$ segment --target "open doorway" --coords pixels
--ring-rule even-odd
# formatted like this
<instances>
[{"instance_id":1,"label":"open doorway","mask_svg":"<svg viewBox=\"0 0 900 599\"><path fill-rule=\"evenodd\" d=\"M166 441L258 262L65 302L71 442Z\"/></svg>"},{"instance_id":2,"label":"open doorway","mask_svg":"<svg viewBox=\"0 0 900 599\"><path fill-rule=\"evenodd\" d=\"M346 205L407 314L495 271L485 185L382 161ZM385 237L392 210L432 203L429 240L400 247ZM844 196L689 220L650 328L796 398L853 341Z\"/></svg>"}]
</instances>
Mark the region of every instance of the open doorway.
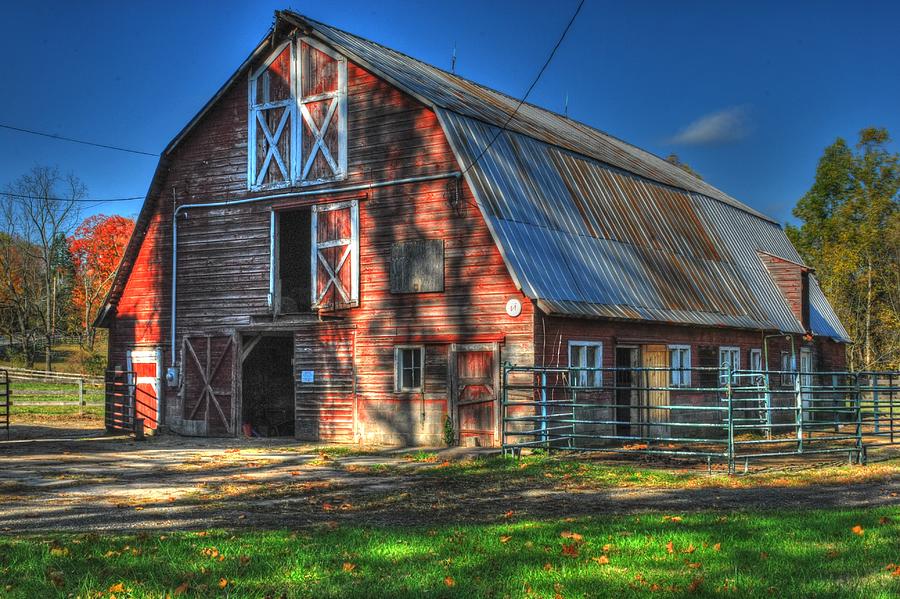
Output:
<instances>
[{"instance_id":1,"label":"open doorway","mask_svg":"<svg viewBox=\"0 0 900 599\"><path fill-rule=\"evenodd\" d=\"M640 350L636 347L616 347L616 361L615 422L615 435L620 436L631 436L632 407L639 405L639 390L640 382L639 371L634 369L640 366Z\"/></svg>"},{"instance_id":2,"label":"open doorway","mask_svg":"<svg viewBox=\"0 0 900 599\"><path fill-rule=\"evenodd\" d=\"M242 431L245 436L274 437L293 437L295 433L295 406L293 376L293 338L289 336L281 336L245 335L243 343L242 378Z\"/></svg>"},{"instance_id":3,"label":"open doorway","mask_svg":"<svg viewBox=\"0 0 900 599\"><path fill-rule=\"evenodd\" d=\"M278 246L277 257L278 311L283 314L296 314L310 311L311 301L311 211L307 208L287 211L278 211L277 216L277 232Z\"/></svg>"}]
</instances>

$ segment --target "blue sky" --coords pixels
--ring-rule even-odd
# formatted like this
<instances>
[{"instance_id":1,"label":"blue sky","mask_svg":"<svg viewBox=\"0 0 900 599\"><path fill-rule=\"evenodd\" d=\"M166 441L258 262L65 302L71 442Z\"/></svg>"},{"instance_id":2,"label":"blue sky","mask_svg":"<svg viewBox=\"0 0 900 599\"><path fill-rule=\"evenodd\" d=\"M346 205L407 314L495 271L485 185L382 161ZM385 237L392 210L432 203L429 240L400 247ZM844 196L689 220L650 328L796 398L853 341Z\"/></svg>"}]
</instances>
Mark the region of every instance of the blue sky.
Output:
<instances>
[{"instance_id":1,"label":"blue sky","mask_svg":"<svg viewBox=\"0 0 900 599\"><path fill-rule=\"evenodd\" d=\"M900 139L900 9L895 3L779 2L607 2L590 0L529 100L561 112L568 94L569 115L664 157L673 151L719 188L781 221L789 220L791 207L811 184L817 159L837 136L853 139L860 128L871 125L886 127ZM48 2L6 5L0 28L0 81L0 123L159 153L227 78L269 28L275 9L288 7L448 69L453 45L457 47L457 73L515 96L524 93L574 9L578 0L417 2L344 0L340 2L182 2ZM38 164L56 165L83 178L93 199L145 195L157 160L151 157L114 152L0 130L0 187ZM93 206L88 210L136 214L140 201Z\"/></svg>"}]
</instances>

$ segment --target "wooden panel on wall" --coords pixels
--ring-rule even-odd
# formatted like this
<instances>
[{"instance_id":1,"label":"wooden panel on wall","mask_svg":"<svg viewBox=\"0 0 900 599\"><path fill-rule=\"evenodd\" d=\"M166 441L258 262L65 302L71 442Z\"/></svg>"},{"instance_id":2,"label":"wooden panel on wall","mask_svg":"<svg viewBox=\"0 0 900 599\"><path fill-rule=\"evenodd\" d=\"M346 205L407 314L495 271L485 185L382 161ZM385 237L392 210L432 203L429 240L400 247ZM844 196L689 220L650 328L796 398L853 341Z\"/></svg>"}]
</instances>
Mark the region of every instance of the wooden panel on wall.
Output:
<instances>
[{"instance_id":1,"label":"wooden panel on wall","mask_svg":"<svg viewBox=\"0 0 900 599\"><path fill-rule=\"evenodd\" d=\"M390 273L391 293L444 292L444 243L442 239L427 239L396 242L391 246L391 269Z\"/></svg>"},{"instance_id":2,"label":"wooden panel on wall","mask_svg":"<svg viewBox=\"0 0 900 599\"><path fill-rule=\"evenodd\" d=\"M354 335L353 329L322 326L296 332L294 338L294 355L296 410L295 433L298 439L318 441L352 442L354 433L355 395Z\"/></svg>"}]
</instances>

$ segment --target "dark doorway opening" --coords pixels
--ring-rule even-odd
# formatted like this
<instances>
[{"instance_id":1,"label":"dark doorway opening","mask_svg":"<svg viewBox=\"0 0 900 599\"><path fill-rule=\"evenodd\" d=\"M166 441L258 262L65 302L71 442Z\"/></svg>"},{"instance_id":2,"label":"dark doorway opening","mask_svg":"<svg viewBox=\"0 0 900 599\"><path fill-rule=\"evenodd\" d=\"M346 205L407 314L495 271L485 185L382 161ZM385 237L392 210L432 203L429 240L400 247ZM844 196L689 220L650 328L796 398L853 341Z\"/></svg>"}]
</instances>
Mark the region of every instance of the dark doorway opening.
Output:
<instances>
[{"instance_id":1,"label":"dark doorway opening","mask_svg":"<svg viewBox=\"0 0 900 599\"><path fill-rule=\"evenodd\" d=\"M289 336L252 336L246 335L243 342L244 358L242 364L242 422L244 435L266 437L293 437L295 433L295 406L293 376L293 338Z\"/></svg>"},{"instance_id":2,"label":"dark doorway opening","mask_svg":"<svg viewBox=\"0 0 900 599\"><path fill-rule=\"evenodd\" d=\"M632 407L636 402L636 388L639 382L638 373L635 369L640 363L639 348L619 347L616 351L616 374L615 410L616 436L631 436L631 419Z\"/></svg>"},{"instance_id":3,"label":"dark doorway opening","mask_svg":"<svg viewBox=\"0 0 900 599\"><path fill-rule=\"evenodd\" d=\"M311 210L307 209L283 211L277 213L278 234L278 260L279 312L285 314L293 314L311 311Z\"/></svg>"}]
</instances>

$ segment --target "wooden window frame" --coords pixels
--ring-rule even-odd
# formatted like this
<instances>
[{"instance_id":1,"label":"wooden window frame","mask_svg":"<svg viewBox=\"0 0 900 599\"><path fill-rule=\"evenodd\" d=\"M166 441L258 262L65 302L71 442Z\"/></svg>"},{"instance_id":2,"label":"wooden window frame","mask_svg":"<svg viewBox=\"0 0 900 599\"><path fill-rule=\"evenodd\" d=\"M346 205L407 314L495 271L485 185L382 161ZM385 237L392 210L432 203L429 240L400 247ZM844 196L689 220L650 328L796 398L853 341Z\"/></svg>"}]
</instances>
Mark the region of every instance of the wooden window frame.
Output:
<instances>
[{"instance_id":1,"label":"wooden window frame","mask_svg":"<svg viewBox=\"0 0 900 599\"><path fill-rule=\"evenodd\" d=\"M572 382L572 387L601 387L603 383L603 375L602 371L598 370L591 373L576 369L589 368L602 368L603 360L603 341L569 340L567 345L568 353L567 357L568 363L568 367L575 370ZM575 346L584 349L590 347L596 348L595 355L595 363L592 367L586 364L580 364L576 365L572 363L572 351ZM579 362L587 362L587 351L581 351ZM588 375L593 374L593 378L592 385L588 385Z\"/></svg>"},{"instance_id":2,"label":"wooden window frame","mask_svg":"<svg viewBox=\"0 0 900 599\"><path fill-rule=\"evenodd\" d=\"M311 309L321 309L321 301L325 296L331 284L335 284L339 293L346 301L340 308L350 308L359 306L359 200L349 200L345 201L322 204L315 204L311 206L311 285ZM322 243L318 242L318 214L322 212L350 208L351 220L351 239L332 240ZM320 250L335 245L347 245L349 253L340 262L336 272L330 274L330 279L320 297L318 293L318 267L320 260L324 261L324 256L320 255ZM340 284L338 274L341 268L345 267L348 260L351 271L351 288L348 293Z\"/></svg>"},{"instance_id":3,"label":"wooden window frame","mask_svg":"<svg viewBox=\"0 0 900 599\"><path fill-rule=\"evenodd\" d=\"M730 354L735 353L736 355L735 360L731 362L731 370L740 370L741 366L741 349L737 346L719 346L719 351L718 358L720 373L720 378L723 383L726 382L726 376L730 376L730 372L726 372L724 367L725 363L722 356L727 352Z\"/></svg>"},{"instance_id":4,"label":"wooden window frame","mask_svg":"<svg viewBox=\"0 0 900 599\"><path fill-rule=\"evenodd\" d=\"M691 346L686 344L668 344L670 374L669 372L669 382L671 387L689 387L691 384L691 378L692 356ZM686 366L684 360L680 361L680 366L675 366L672 359L675 354L674 352L687 352L680 355L686 356Z\"/></svg>"},{"instance_id":5,"label":"wooden window frame","mask_svg":"<svg viewBox=\"0 0 900 599\"><path fill-rule=\"evenodd\" d=\"M751 371L755 370L754 369L754 356L758 356L759 367L758 368L759 374L768 370L767 366L763 362L763 358L762 349L758 348L751 348L749 352L749 362L748 366Z\"/></svg>"},{"instance_id":6,"label":"wooden window frame","mask_svg":"<svg viewBox=\"0 0 900 599\"><path fill-rule=\"evenodd\" d=\"M248 78L248 150L247 177L248 189L252 191L298 186L314 185L346 179L348 171L347 162L348 76L347 59L329 47L309 37L300 37L280 44ZM257 154L256 150L258 115L265 110L283 107L286 109L282 118L290 121L290 126L283 122L284 131L269 132L276 141L282 135L290 135L290 164L285 166L277 149L269 152L285 175L285 179L267 184L263 183L269 163L257 173ZM338 65L338 90L305 97L301 96L303 75L299 58L299 49L302 42L334 59ZM290 95L288 99L275 102L257 102L257 81L289 45L290 47ZM328 128L332 123L334 114L338 115L338 145L336 158L320 145ZM332 99L333 104L324 123L315 123L304 104ZM320 151L335 175L311 180L306 178L316 156ZM303 131L304 126L308 127L315 138L314 152L302 147Z\"/></svg>"},{"instance_id":7,"label":"wooden window frame","mask_svg":"<svg viewBox=\"0 0 900 599\"><path fill-rule=\"evenodd\" d=\"M394 393L422 393L425 383L425 345L396 345L394 348ZM402 360L403 352L409 350L418 350L420 357L420 361L419 368L420 370L419 387L402 387L402 370L405 368ZM415 367L409 367L414 369Z\"/></svg>"}]
</instances>

